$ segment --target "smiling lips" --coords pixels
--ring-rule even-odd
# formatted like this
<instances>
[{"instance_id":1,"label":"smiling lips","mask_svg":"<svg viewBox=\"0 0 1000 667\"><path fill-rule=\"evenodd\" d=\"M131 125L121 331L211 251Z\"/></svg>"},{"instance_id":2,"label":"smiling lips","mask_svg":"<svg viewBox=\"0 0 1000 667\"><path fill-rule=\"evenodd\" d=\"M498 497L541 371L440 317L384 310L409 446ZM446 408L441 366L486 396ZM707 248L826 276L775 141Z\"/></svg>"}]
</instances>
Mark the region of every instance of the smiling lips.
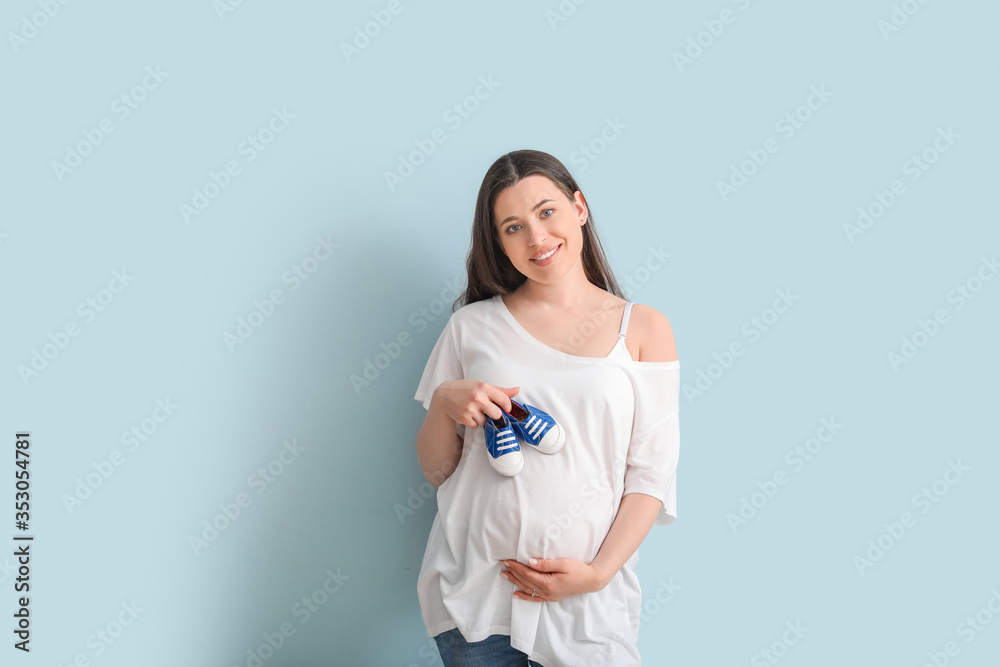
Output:
<instances>
[{"instance_id":1,"label":"smiling lips","mask_svg":"<svg viewBox=\"0 0 1000 667\"><path fill-rule=\"evenodd\" d=\"M535 258L531 258L530 261L540 266L545 266L551 263L554 259L562 245L560 244Z\"/></svg>"}]
</instances>

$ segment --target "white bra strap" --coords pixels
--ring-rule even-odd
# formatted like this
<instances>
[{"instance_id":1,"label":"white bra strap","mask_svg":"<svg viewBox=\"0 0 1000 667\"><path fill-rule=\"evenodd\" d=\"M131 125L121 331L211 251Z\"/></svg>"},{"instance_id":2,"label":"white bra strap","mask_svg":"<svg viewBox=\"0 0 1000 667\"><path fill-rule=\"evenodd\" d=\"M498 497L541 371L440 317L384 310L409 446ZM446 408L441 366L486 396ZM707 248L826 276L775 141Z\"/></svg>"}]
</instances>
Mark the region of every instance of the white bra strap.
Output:
<instances>
[{"instance_id":1,"label":"white bra strap","mask_svg":"<svg viewBox=\"0 0 1000 667\"><path fill-rule=\"evenodd\" d=\"M625 307L620 330L619 338L624 339L626 335L627 326L631 307L634 303L630 301L627 302Z\"/></svg>"}]
</instances>

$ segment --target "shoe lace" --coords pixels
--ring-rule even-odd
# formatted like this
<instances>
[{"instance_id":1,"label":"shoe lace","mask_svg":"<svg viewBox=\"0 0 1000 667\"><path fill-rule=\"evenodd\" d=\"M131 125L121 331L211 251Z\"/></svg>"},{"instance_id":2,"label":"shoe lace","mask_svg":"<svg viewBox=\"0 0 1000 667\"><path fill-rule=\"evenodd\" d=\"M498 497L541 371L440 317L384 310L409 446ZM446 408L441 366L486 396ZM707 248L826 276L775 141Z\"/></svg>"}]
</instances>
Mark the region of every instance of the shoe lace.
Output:
<instances>
[{"instance_id":1,"label":"shoe lace","mask_svg":"<svg viewBox=\"0 0 1000 667\"><path fill-rule=\"evenodd\" d=\"M509 429L511 428L502 414L498 419L491 419L495 428L498 430L494 444L496 450L498 455L504 450L516 448L518 447L516 435Z\"/></svg>"}]
</instances>

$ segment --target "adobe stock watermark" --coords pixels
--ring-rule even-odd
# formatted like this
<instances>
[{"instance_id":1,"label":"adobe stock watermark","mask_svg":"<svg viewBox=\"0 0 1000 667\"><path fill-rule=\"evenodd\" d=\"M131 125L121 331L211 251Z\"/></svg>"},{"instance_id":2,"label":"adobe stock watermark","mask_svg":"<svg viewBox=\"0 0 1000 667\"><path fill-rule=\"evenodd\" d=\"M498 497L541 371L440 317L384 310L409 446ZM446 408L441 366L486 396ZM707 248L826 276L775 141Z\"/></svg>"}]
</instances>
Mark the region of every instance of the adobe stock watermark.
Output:
<instances>
[{"instance_id":1,"label":"adobe stock watermark","mask_svg":"<svg viewBox=\"0 0 1000 667\"><path fill-rule=\"evenodd\" d=\"M624 664L636 664L637 654L633 655L619 656L620 646L632 646L634 640L630 637L626 637L616 630L609 635L599 638L593 638L593 645L588 647L588 656L585 663L575 663L581 667L614 667ZM632 612L621 600L616 600L608 610L616 616L630 616L630 623L636 622L635 618L631 616Z\"/></svg>"},{"instance_id":2,"label":"adobe stock watermark","mask_svg":"<svg viewBox=\"0 0 1000 667\"><path fill-rule=\"evenodd\" d=\"M673 601L682 587L674 582L672 576L665 582L661 577L657 582L658 586L654 594L649 595L643 586L642 601L639 610L630 609L622 600L616 600L612 605L610 611L617 616L628 617L630 624L635 624L639 632L658 615ZM600 651L595 651L587 663L588 667L600 665L610 667L618 663L610 660L616 651L614 647L601 647ZM615 641L629 643L617 631L614 635Z\"/></svg>"},{"instance_id":3,"label":"adobe stock watermark","mask_svg":"<svg viewBox=\"0 0 1000 667\"><path fill-rule=\"evenodd\" d=\"M339 566L335 570L328 568L324 571L325 580L310 593L304 595L292 605L289 615L297 620L297 626L290 620L286 620L279 624L275 630L261 634L263 641L257 645L246 648L244 665L234 664L233 667L261 667L277 653L300 628L310 621L350 579L350 576L343 574Z\"/></svg>"},{"instance_id":4,"label":"adobe stock watermark","mask_svg":"<svg viewBox=\"0 0 1000 667\"><path fill-rule=\"evenodd\" d=\"M789 653L791 647L797 645L809 630L797 618L794 622L790 621L785 622L785 630L780 637L769 645L752 656L750 662L751 667L770 667L776 664Z\"/></svg>"},{"instance_id":5,"label":"adobe stock watermark","mask_svg":"<svg viewBox=\"0 0 1000 667\"><path fill-rule=\"evenodd\" d=\"M587 340L599 331L617 309L617 303L615 299L605 298L599 308L588 311L586 320L573 325L570 329L570 333L567 343L558 343L553 347L564 354L576 355L584 345Z\"/></svg>"},{"instance_id":6,"label":"adobe stock watermark","mask_svg":"<svg viewBox=\"0 0 1000 667\"><path fill-rule=\"evenodd\" d=\"M881 18L876 22L876 26L879 30L883 37L884 41L889 41L890 35L898 31L907 24L911 17L915 16L929 0L904 0L899 4L894 3L888 19Z\"/></svg>"},{"instance_id":7,"label":"adobe stock watermark","mask_svg":"<svg viewBox=\"0 0 1000 667\"><path fill-rule=\"evenodd\" d=\"M951 322L951 316L946 307L938 307L928 320L918 319L916 328L911 334L902 336L900 348L887 353L887 360L894 373L898 374L901 366L911 363L916 357L941 331L943 326ZM986 284L994 278L1000 270L1000 265L994 253L991 257L982 256L979 265L972 275L962 282L955 285L946 295L946 304L953 304L953 312L959 312L980 293Z\"/></svg>"},{"instance_id":8,"label":"adobe stock watermark","mask_svg":"<svg viewBox=\"0 0 1000 667\"><path fill-rule=\"evenodd\" d=\"M675 582L670 576L666 582L662 577L657 580L658 587L655 592L651 594L647 593L647 589L643 586L642 601L637 617L632 612L622 601L618 600L613 606L613 611L620 614L629 616L632 623L638 623L639 632L666 608L668 604L674 600L683 587Z\"/></svg>"},{"instance_id":9,"label":"adobe stock watermark","mask_svg":"<svg viewBox=\"0 0 1000 667\"><path fill-rule=\"evenodd\" d=\"M427 500L435 496L437 489L434 484L440 487L456 469L449 461L445 467L430 474L429 479L424 481L416 488L410 486L404 504L399 502L394 503L392 508L402 527L410 516L415 516L418 511L423 508Z\"/></svg>"},{"instance_id":10,"label":"adobe stock watermark","mask_svg":"<svg viewBox=\"0 0 1000 667\"><path fill-rule=\"evenodd\" d=\"M843 223L843 230L849 242L854 246L856 238L864 235L877 221L881 219L908 190L903 180L898 178L891 181L886 190L875 189L872 200L856 209L857 217L854 223ZM919 153L915 153L902 163L901 170L904 176L908 176L911 183L917 182L939 159L943 153L948 152L961 136L953 131L951 124L946 128L937 127L937 137Z\"/></svg>"},{"instance_id":11,"label":"adobe stock watermark","mask_svg":"<svg viewBox=\"0 0 1000 667\"><path fill-rule=\"evenodd\" d=\"M83 139L72 145L66 143L63 161L53 160L51 165L58 182L62 183L66 176L71 175L75 169L79 168L87 157L91 155L116 128L115 122L110 115L99 120L94 128L84 128L81 132ZM129 90L114 98L110 104L110 111L119 122L125 121L148 97L151 92L157 90L170 73L161 71L160 65L145 67L145 73L138 83Z\"/></svg>"},{"instance_id":12,"label":"adobe stock watermark","mask_svg":"<svg viewBox=\"0 0 1000 667\"><path fill-rule=\"evenodd\" d=\"M581 484L573 498L563 504L562 511L553 515L552 519L544 529L543 534L550 544L554 546L558 545L566 532L570 530L581 516L593 517L594 502L602 501L597 504L597 509L600 513L603 507L610 509L614 498L612 485L607 477L591 477ZM616 458L614 470L615 478L624 479L626 465L624 460Z\"/></svg>"},{"instance_id":13,"label":"adobe stock watermark","mask_svg":"<svg viewBox=\"0 0 1000 667\"><path fill-rule=\"evenodd\" d=\"M412 330L404 329L398 332L388 343L380 342L379 346L382 351L364 359L360 373L351 374L348 379L357 396L361 395L363 389L371 386L414 341L414 334L419 334L426 330L430 323L443 316L447 319L450 314L451 303L460 295L464 288L461 278L457 277L445 280L440 295L411 312L407 319Z\"/></svg>"},{"instance_id":14,"label":"adobe stock watermark","mask_svg":"<svg viewBox=\"0 0 1000 667\"><path fill-rule=\"evenodd\" d=\"M228 501L218 504L220 511L209 519L203 520L201 533L189 535L188 542L195 556L199 556L239 519L252 504L252 498L246 491L240 491L232 501ZM305 449L305 445L299 445L293 437L290 442L286 439L282 444L278 454L264 466L260 467L247 477L247 484L258 496L266 491L285 471L290 466L294 464Z\"/></svg>"},{"instance_id":15,"label":"adobe stock watermark","mask_svg":"<svg viewBox=\"0 0 1000 667\"><path fill-rule=\"evenodd\" d=\"M665 608L667 604L674 600L677 594L683 587L675 583L670 576L666 582L661 578L657 580L658 587L652 595L643 596L639 621L639 627L641 633L641 628L647 624Z\"/></svg>"},{"instance_id":16,"label":"adobe stock watermark","mask_svg":"<svg viewBox=\"0 0 1000 667\"><path fill-rule=\"evenodd\" d=\"M606 151L610 144L614 143L629 126L622 122L619 115L613 119L605 117L605 124L601 131L589 143L580 145L570 156L570 160L579 173L584 171Z\"/></svg>"},{"instance_id":17,"label":"adobe stock watermark","mask_svg":"<svg viewBox=\"0 0 1000 667\"><path fill-rule=\"evenodd\" d=\"M780 467L771 475L762 481L758 480L756 484L758 490L746 496L740 498L739 508L734 512L727 513L725 518L734 535L738 533L739 529L747 526L767 505L790 480L790 474L801 472L809 461L813 460L844 426L834 417L820 419L820 425L814 436L809 438L802 444L797 444L786 452L784 460L791 468L791 473Z\"/></svg>"},{"instance_id":18,"label":"adobe stock watermark","mask_svg":"<svg viewBox=\"0 0 1000 667\"><path fill-rule=\"evenodd\" d=\"M250 164L276 140L277 136L285 131L296 116L292 114L283 106L281 110L274 107L270 119L253 134L248 134L235 149L237 156L243 156L243 164L235 158L229 160L217 171L209 169L208 178L203 185L191 188L193 195L189 201L184 201L178 205L179 214L185 223L190 223L192 216L198 216L232 184L234 178L243 172L244 165Z\"/></svg>"},{"instance_id":19,"label":"adobe stock watermark","mask_svg":"<svg viewBox=\"0 0 1000 667\"><path fill-rule=\"evenodd\" d=\"M268 320L274 315L278 307L286 303L286 294L279 288L273 288L267 297L253 300L253 307L247 315L238 317L233 331L225 331L221 337L232 355L238 346L243 344ZM294 293L321 268L322 264L328 260L334 250L340 247L338 243L332 241L329 235L317 237L313 250L282 273L281 284L289 286L288 293Z\"/></svg>"},{"instance_id":20,"label":"adobe stock watermark","mask_svg":"<svg viewBox=\"0 0 1000 667\"><path fill-rule=\"evenodd\" d=\"M225 20L227 14L234 12L237 8L243 4L244 0L213 0L212 7L215 11L218 18L221 22Z\"/></svg>"},{"instance_id":21,"label":"adobe stock watermark","mask_svg":"<svg viewBox=\"0 0 1000 667\"><path fill-rule=\"evenodd\" d=\"M695 385L685 383L681 388L689 405L693 404L695 399L702 396L734 366L736 360L746 352L745 340L737 338L720 352L713 353L713 361L704 368L697 368ZM782 315L788 312L800 297L792 293L791 288L776 289L777 296L769 307L765 307L759 314L750 318L741 325L739 330L746 339L746 345L756 343L764 333L769 332Z\"/></svg>"},{"instance_id":22,"label":"adobe stock watermark","mask_svg":"<svg viewBox=\"0 0 1000 667\"><path fill-rule=\"evenodd\" d=\"M662 244L657 246L647 246L648 253L646 259L632 271L623 275L619 280L625 288L632 291L637 291L646 283L651 279L652 275L663 269L667 262L666 260L672 257L672 254L665 251Z\"/></svg>"},{"instance_id":23,"label":"adobe stock watermark","mask_svg":"<svg viewBox=\"0 0 1000 667\"><path fill-rule=\"evenodd\" d=\"M438 145L444 143L448 138L447 132L439 127L431 131L428 138L416 138L413 142L416 147L405 156L398 154L398 163L394 171L384 171L384 177L391 193L409 177L434 153ZM502 82L494 81L492 73L485 78L482 76L478 77L479 83L471 93L447 108L442 115L442 120L447 123L453 132L459 129L480 107L481 103L491 98L497 89L502 86Z\"/></svg>"},{"instance_id":24,"label":"adobe stock watermark","mask_svg":"<svg viewBox=\"0 0 1000 667\"><path fill-rule=\"evenodd\" d=\"M555 9L549 9L544 12L544 16L553 32L555 32L561 23L565 23L572 15L576 13L578 7L586 3L588 0L561 0Z\"/></svg>"},{"instance_id":25,"label":"adobe stock watermark","mask_svg":"<svg viewBox=\"0 0 1000 667\"><path fill-rule=\"evenodd\" d=\"M21 17L19 32L8 31L7 36L15 55L33 39L38 36L40 30L46 27L54 17L60 13L63 6L69 4L70 0L37 0L37 5L42 10Z\"/></svg>"},{"instance_id":26,"label":"adobe stock watermark","mask_svg":"<svg viewBox=\"0 0 1000 667\"><path fill-rule=\"evenodd\" d=\"M782 146L779 140L769 136L760 148L750 148L745 151L749 157L738 164L731 164L731 174L726 181L716 180L716 186L721 198L724 203L734 194L746 185L753 176L770 160L770 156L778 152ZM834 94L827 89L825 84L821 84L817 89L816 85L810 87L810 93L802 104L778 118L774 125L775 131L780 133L785 141L791 140L813 117L814 112L820 111Z\"/></svg>"},{"instance_id":27,"label":"adobe stock watermark","mask_svg":"<svg viewBox=\"0 0 1000 667\"><path fill-rule=\"evenodd\" d=\"M99 488L107 482L126 459L121 450L113 449L107 458L90 463L93 470L83 477L76 477L76 485L72 493L62 493L61 499L68 514L72 515ZM137 452L180 407L168 396L163 399L156 399L155 406L149 416L132 425L120 435L120 442L130 452Z\"/></svg>"},{"instance_id":28,"label":"adobe stock watermark","mask_svg":"<svg viewBox=\"0 0 1000 667\"><path fill-rule=\"evenodd\" d=\"M692 35L688 36L686 46L681 50L673 51L672 56L679 73L683 73L685 67L691 66L698 59L722 36L728 26L733 25L739 15L730 9L724 9L719 13L718 17L702 21L703 29ZM736 4L741 12L746 11L751 5L751 0L732 0L732 4Z\"/></svg>"},{"instance_id":29,"label":"adobe stock watermark","mask_svg":"<svg viewBox=\"0 0 1000 667\"><path fill-rule=\"evenodd\" d=\"M45 370L66 350L74 338L81 333L81 326L76 319L70 319L55 332L49 331L47 335L49 342L43 344L40 351L36 348L31 348L29 365L19 364L16 369L24 386L28 386L30 381L37 377ZM124 267L120 270L113 270L111 280L107 282L107 287L99 289L93 296L89 296L78 304L75 312L83 320L83 324L90 324L113 303L135 278Z\"/></svg>"},{"instance_id":30,"label":"adobe stock watermark","mask_svg":"<svg viewBox=\"0 0 1000 667\"><path fill-rule=\"evenodd\" d=\"M860 554L853 557L853 563L861 576L883 558L888 551L901 541L908 531L915 527L919 516L907 511L903 511L897 522L881 524L884 531L875 538L867 541L867 549ZM963 465L960 459L947 461L948 466L940 477L911 496L911 503L923 516L932 510L951 489L972 470L969 466Z\"/></svg>"},{"instance_id":31,"label":"adobe stock watermark","mask_svg":"<svg viewBox=\"0 0 1000 667\"><path fill-rule=\"evenodd\" d=\"M392 22L396 16L402 13L405 8L401 0L390 0L384 9L370 10L371 20L361 25L356 25L353 32L353 40L349 43L341 40L339 47L347 63L351 63L352 58L359 56Z\"/></svg>"},{"instance_id":32,"label":"adobe stock watermark","mask_svg":"<svg viewBox=\"0 0 1000 667\"><path fill-rule=\"evenodd\" d=\"M603 299L599 307L589 311L585 320L570 327L570 334L566 343L560 343L553 346L558 350L564 353L573 355L580 351L586 341L599 331L603 331L601 327L615 314L617 317L618 303L614 298ZM647 259L633 270L623 275L620 279L621 284L633 294L651 279L652 275L662 269L666 264L666 260L673 256L661 246L655 247L649 245Z\"/></svg>"},{"instance_id":33,"label":"adobe stock watermark","mask_svg":"<svg viewBox=\"0 0 1000 667\"><path fill-rule=\"evenodd\" d=\"M982 607L973 614L968 615L955 626L954 634L963 640L966 646L972 643L992 622L996 617L1000 616L1000 590L996 586L990 590L990 596ZM951 663L952 659L960 655L962 648L956 639L947 641L940 650L926 652L927 659L921 667L945 667Z\"/></svg>"},{"instance_id":34,"label":"adobe stock watermark","mask_svg":"<svg viewBox=\"0 0 1000 667\"><path fill-rule=\"evenodd\" d=\"M619 631L613 631L609 637L614 643L606 642L591 650L586 663L585 667L614 667L621 664L622 658L617 656L619 650L619 646L632 644L632 639L624 636ZM629 656L626 660L632 660Z\"/></svg>"},{"instance_id":35,"label":"adobe stock watermark","mask_svg":"<svg viewBox=\"0 0 1000 667\"><path fill-rule=\"evenodd\" d=\"M441 663L440 653L434 638L428 637L417 651L417 655L423 660L421 664L428 665L435 665ZM420 665L411 661L405 667L420 667Z\"/></svg>"},{"instance_id":36,"label":"adobe stock watermark","mask_svg":"<svg viewBox=\"0 0 1000 667\"><path fill-rule=\"evenodd\" d=\"M100 657L121 639L126 629L132 626L145 609L138 606L134 599L130 602L120 602L121 610L116 613L115 617L88 636L85 643L86 647L90 652L78 652L70 662L65 667L91 667L92 659ZM60 663L57 667L63 667Z\"/></svg>"}]
</instances>

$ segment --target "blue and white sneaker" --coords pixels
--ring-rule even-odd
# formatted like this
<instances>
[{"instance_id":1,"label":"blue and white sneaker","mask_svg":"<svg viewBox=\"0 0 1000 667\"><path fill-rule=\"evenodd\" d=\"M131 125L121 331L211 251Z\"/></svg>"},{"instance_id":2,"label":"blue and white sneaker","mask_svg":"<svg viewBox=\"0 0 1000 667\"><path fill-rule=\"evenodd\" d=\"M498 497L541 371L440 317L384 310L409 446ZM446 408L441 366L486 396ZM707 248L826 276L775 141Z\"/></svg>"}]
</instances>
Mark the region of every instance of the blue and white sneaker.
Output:
<instances>
[{"instance_id":1,"label":"blue and white sneaker","mask_svg":"<svg viewBox=\"0 0 1000 667\"><path fill-rule=\"evenodd\" d=\"M485 439L490 463L495 470L504 475L511 476L518 474L523 469L523 456L515 432L503 414L499 419L493 419L488 417L484 424Z\"/></svg>"},{"instance_id":2,"label":"blue and white sneaker","mask_svg":"<svg viewBox=\"0 0 1000 667\"><path fill-rule=\"evenodd\" d=\"M511 412L507 413L511 425L521 440L532 445L536 449L542 453L551 454L558 452L562 447L565 441L565 431L549 414L533 406L511 400Z\"/></svg>"}]
</instances>

